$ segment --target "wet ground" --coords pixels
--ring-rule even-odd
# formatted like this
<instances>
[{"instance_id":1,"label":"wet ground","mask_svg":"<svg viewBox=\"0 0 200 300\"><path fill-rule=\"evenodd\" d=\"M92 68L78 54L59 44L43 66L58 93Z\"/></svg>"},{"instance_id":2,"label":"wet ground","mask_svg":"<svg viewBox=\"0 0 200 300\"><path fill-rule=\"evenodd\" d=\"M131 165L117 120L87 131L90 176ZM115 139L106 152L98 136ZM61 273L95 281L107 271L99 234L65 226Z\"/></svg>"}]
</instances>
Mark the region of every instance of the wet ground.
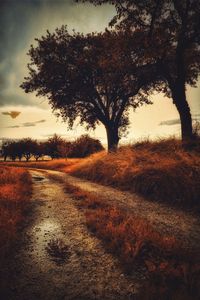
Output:
<instances>
[{"instance_id":1,"label":"wet ground","mask_svg":"<svg viewBox=\"0 0 200 300\"><path fill-rule=\"evenodd\" d=\"M65 300L69 299L84 300L99 299L103 300L109 299L122 300L134 299L134 294L137 288L136 280L137 274L133 274L130 278L122 272L117 260L105 251L100 241L90 234L85 225L85 219L83 214L77 210L72 197L64 192L64 184L58 182L51 179L43 172L36 170L31 171L33 179L33 196L30 204L30 208L26 218L27 223L20 233L18 242L16 246L17 250L10 259L4 271L8 272L7 287L4 292L1 292L0 299L5 300Z\"/></svg>"}]
</instances>

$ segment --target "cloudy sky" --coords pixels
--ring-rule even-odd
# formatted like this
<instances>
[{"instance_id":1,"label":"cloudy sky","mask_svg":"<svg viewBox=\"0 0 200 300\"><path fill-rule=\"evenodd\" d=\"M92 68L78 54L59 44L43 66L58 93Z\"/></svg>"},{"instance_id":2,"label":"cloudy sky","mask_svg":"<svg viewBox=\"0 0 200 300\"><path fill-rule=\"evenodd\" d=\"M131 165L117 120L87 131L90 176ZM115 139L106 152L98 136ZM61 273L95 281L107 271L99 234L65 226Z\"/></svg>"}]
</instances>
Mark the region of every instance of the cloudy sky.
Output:
<instances>
[{"instance_id":1,"label":"cloudy sky","mask_svg":"<svg viewBox=\"0 0 200 300\"><path fill-rule=\"evenodd\" d=\"M70 139L74 138L85 132L84 128L80 127L77 122L72 131L67 131L67 125L53 115L46 99L44 98L38 98L33 94L26 94L19 87L27 73L27 62L30 60L26 54L31 44L34 44L34 38L42 36L47 30L52 31L56 28L64 24L68 25L69 30L74 29L81 32L101 31L105 28L115 12L114 8L108 5L95 7L90 4L77 4L70 0L0 0L0 9L1 13L0 22L0 39L1 43L0 52L0 139L5 138L18 138L30 136L34 138L42 139L56 133ZM180 126L177 112L171 100L165 98L161 95L155 95L151 98L155 104L140 108L135 113L131 112L131 124L127 138L122 140L124 142L147 137L156 138L171 135L178 135L180 131ZM192 113L194 120L200 119L200 81L197 88L188 88L187 93L191 108ZM105 129L101 126L94 131L89 132L92 136L101 139L104 144L106 142Z\"/></svg>"}]
</instances>

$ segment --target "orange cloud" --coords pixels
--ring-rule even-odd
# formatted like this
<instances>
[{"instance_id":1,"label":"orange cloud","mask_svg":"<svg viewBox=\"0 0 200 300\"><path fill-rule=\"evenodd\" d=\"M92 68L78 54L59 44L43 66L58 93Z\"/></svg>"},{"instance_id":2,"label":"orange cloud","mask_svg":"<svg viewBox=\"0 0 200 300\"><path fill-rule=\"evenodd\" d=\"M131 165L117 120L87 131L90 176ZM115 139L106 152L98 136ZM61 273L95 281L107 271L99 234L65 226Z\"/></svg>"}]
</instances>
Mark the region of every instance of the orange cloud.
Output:
<instances>
[{"instance_id":1,"label":"orange cloud","mask_svg":"<svg viewBox=\"0 0 200 300\"><path fill-rule=\"evenodd\" d=\"M14 119L20 115L18 114L22 113L18 111L12 111L8 112L2 112L3 115L8 115L12 118Z\"/></svg>"}]
</instances>

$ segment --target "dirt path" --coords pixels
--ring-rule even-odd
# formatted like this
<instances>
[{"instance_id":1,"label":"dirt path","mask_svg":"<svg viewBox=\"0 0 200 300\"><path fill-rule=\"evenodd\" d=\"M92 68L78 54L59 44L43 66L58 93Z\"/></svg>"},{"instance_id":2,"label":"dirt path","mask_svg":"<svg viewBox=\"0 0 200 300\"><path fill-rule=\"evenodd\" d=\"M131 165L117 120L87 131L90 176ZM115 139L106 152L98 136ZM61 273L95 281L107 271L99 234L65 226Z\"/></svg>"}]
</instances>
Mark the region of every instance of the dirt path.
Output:
<instances>
[{"instance_id":1,"label":"dirt path","mask_svg":"<svg viewBox=\"0 0 200 300\"><path fill-rule=\"evenodd\" d=\"M58 300L63 299L67 300L71 299L82 300L99 299L103 300L110 299L133 299L133 295L136 290L136 274L129 278L123 274L117 260L104 251L100 241L90 234L86 228L84 215L75 207L73 197L63 192L63 184L48 178L43 172L36 170L31 171L33 178L33 196L31 202L32 208L31 213L27 218L28 223L22 231L20 235L20 242L18 246L18 251L10 261L7 267L10 275L9 287L4 295L1 299L18 300Z\"/></svg>"},{"instance_id":2,"label":"dirt path","mask_svg":"<svg viewBox=\"0 0 200 300\"><path fill-rule=\"evenodd\" d=\"M67 180L69 183L79 187L84 190L92 192L112 205L116 205L121 208L130 212L134 215L147 219L149 223L163 234L168 235L172 234L174 236L184 244L187 249L191 248L198 252L200 251L200 218L197 216L195 216L191 213L182 211L168 206L163 204L149 201L135 194L127 192L123 192L110 187L106 187L89 181L74 177L68 175L60 172L47 170L48 174L52 174L60 177L63 181Z\"/></svg>"}]
</instances>

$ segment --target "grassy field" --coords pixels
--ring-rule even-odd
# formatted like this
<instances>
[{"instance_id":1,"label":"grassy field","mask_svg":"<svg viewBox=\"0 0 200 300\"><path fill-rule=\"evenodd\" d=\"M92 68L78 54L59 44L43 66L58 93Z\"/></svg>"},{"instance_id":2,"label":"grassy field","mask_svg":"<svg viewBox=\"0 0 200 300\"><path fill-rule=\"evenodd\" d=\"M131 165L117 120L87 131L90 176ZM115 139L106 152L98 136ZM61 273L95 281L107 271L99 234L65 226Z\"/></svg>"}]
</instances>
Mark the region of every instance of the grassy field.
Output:
<instances>
[{"instance_id":1,"label":"grassy field","mask_svg":"<svg viewBox=\"0 0 200 300\"><path fill-rule=\"evenodd\" d=\"M137 265L144 269L148 280L144 280L144 285L138 299L170 299L174 300L199 299L200 295L199 283L200 279L200 259L199 254L185 249L181 241L176 239L174 235L163 235L150 225L146 219L138 218L123 210L109 205L95 196L76 187L66 184L67 193L72 193L77 205L85 214L87 226L92 233L102 240L106 249L118 257L124 269L128 274ZM127 146L120 147L117 152L108 153L104 151L83 159L61 159L49 161L5 163L11 166L51 169L64 172L96 182L143 195L147 199L166 203L180 207L184 207L200 211L199 201L200 197L200 144L198 143L189 148L183 148L180 141L172 139L153 142L145 141ZM13 177L18 171L24 173L19 167L15 173L11 167ZM2 182L2 186L6 186L6 180ZM2 189L2 195L6 194Z\"/></svg>"},{"instance_id":2,"label":"grassy field","mask_svg":"<svg viewBox=\"0 0 200 300\"><path fill-rule=\"evenodd\" d=\"M200 258L199 253L195 253L192 249L188 250L180 240L178 241L173 234L167 236L160 233L148 223L146 219L139 218L128 213L114 206L111 206L102 199L89 192L86 192L66 182L66 191L72 194L75 200L77 200L76 204L85 214L87 226L92 233L102 240L106 249L114 254L119 260L125 272L132 273L139 267L142 273L146 275L137 299L140 300L149 299L169 299L180 300L199 299L200 295L200 290L199 286L200 278Z\"/></svg>"},{"instance_id":3,"label":"grassy field","mask_svg":"<svg viewBox=\"0 0 200 300\"><path fill-rule=\"evenodd\" d=\"M27 171L21 168L15 169L17 168L0 166L0 263L3 262L6 255L13 241L15 240L18 226L24 219L24 212L30 197L31 193L31 177Z\"/></svg>"},{"instance_id":4,"label":"grassy field","mask_svg":"<svg viewBox=\"0 0 200 300\"><path fill-rule=\"evenodd\" d=\"M200 189L200 142L196 143L190 150L183 148L181 142L175 139L168 139L154 142L146 140L142 142L127 146L120 147L117 152L108 154L104 151L95 154L83 159L62 159L49 161L29 162L21 162L9 163L12 165L56 170L64 172L96 182L106 185L110 185L120 189L138 193L152 200L169 203L174 205L187 207L189 208L194 207L199 209Z\"/></svg>"},{"instance_id":5,"label":"grassy field","mask_svg":"<svg viewBox=\"0 0 200 300\"><path fill-rule=\"evenodd\" d=\"M200 191L200 146L198 145L190 151L184 149L179 141L172 139L154 142L146 141L132 145L122 147L115 153L111 153L107 155L104 153L95 155L96 157L83 161L71 170L71 174L80 177L107 185L111 185L120 189L138 193L150 199L162 202L162 201L180 206L195 207L199 207Z\"/></svg>"}]
</instances>

